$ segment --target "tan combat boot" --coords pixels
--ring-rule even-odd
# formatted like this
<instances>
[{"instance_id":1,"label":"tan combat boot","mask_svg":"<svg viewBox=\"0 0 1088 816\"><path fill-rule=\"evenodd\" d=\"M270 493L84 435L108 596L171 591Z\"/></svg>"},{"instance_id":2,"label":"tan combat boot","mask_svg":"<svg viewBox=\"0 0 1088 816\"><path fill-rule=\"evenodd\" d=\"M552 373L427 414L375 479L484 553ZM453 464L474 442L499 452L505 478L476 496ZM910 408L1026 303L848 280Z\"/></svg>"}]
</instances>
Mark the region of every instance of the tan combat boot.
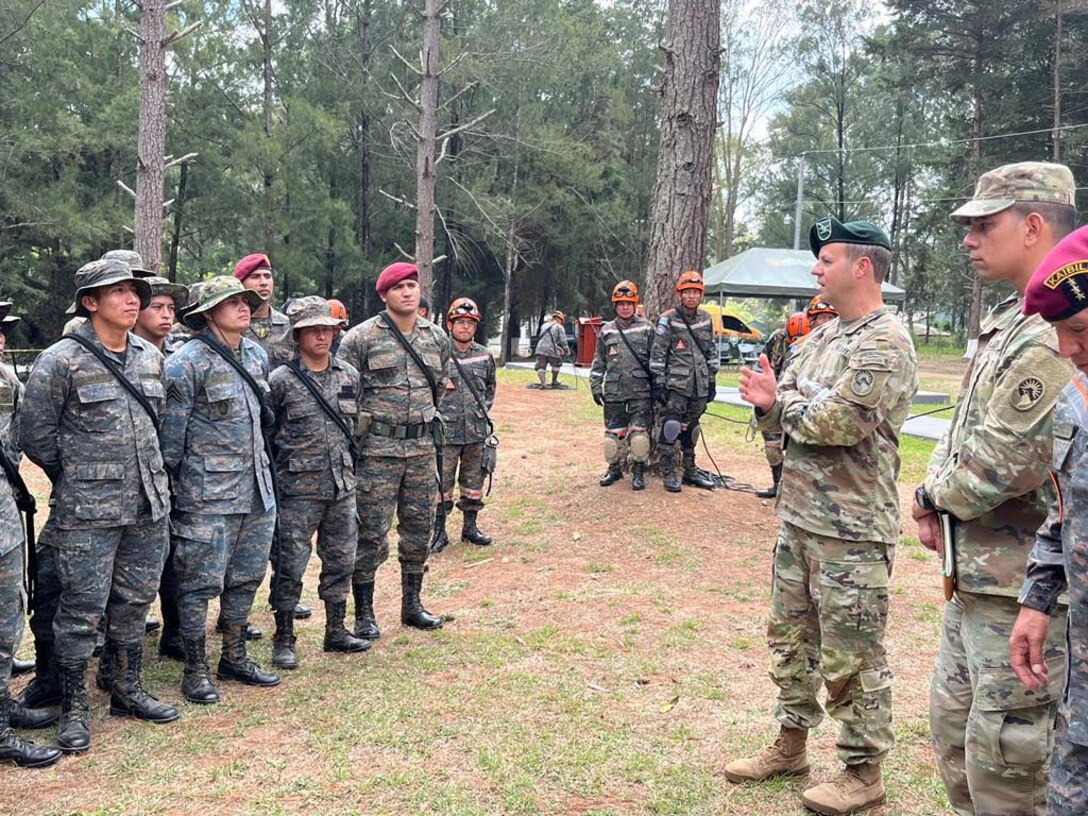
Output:
<instances>
[{"instance_id":1,"label":"tan combat boot","mask_svg":"<svg viewBox=\"0 0 1088 816\"><path fill-rule=\"evenodd\" d=\"M880 762L870 764L866 763L848 766L834 779L808 789L802 794L802 802L807 808L825 816L843 816L868 809L884 802L886 795L881 776Z\"/></svg>"},{"instance_id":2,"label":"tan combat boot","mask_svg":"<svg viewBox=\"0 0 1088 816\"><path fill-rule=\"evenodd\" d=\"M773 743L760 750L755 756L734 760L726 766L723 772L726 778L733 783L760 781L776 776L791 776L807 774L809 770L806 751L807 729L795 729L782 727L779 735Z\"/></svg>"}]
</instances>

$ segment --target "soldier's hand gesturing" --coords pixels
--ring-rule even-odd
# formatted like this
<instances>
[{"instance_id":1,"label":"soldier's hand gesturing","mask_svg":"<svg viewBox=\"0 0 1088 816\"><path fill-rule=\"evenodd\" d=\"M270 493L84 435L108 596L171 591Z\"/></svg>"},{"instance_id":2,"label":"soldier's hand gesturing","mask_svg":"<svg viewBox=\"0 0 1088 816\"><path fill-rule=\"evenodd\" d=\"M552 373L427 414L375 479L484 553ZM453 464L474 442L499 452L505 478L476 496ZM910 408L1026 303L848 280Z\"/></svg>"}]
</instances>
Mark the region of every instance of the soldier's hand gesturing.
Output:
<instances>
[{"instance_id":1,"label":"soldier's hand gesturing","mask_svg":"<svg viewBox=\"0 0 1088 816\"><path fill-rule=\"evenodd\" d=\"M769 360L765 354L761 354L759 360L760 371L746 366L741 368L739 379L739 391L742 398L754 406L765 412L771 408L775 401L777 382Z\"/></svg>"}]
</instances>

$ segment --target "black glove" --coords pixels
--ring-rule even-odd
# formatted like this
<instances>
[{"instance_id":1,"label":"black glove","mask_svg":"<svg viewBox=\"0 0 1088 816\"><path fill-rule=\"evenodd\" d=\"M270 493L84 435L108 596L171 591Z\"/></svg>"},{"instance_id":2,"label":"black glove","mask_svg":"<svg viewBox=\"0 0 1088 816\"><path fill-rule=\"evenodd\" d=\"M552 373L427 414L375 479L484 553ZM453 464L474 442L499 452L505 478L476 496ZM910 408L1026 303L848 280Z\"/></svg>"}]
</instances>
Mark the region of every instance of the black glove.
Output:
<instances>
[{"instance_id":1,"label":"black glove","mask_svg":"<svg viewBox=\"0 0 1088 816\"><path fill-rule=\"evenodd\" d=\"M592 394L593 401L599 406L603 407L604 399L602 393L598 391L593 391Z\"/></svg>"},{"instance_id":2,"label":"black glove","mask_svg":"<svg viewBox=\"0 0 1088 816\"><path fill-rule=\"evenodd\" d=\"M656 402L663 405L667 402L668 394L667 388L663 385L654 385L652 389L652 399Z\"/></svg>"},{"instance_id":3,"label":"black glove","mask_svg":"<svg viewBox=\"0 0 1088 816\"><path fill-rule=\"evenodd\" d=\"M714 402L716 395L716 380L711 379L709 383L708 389L707 400L709 402Z\"/></svg>"}]
</instances>

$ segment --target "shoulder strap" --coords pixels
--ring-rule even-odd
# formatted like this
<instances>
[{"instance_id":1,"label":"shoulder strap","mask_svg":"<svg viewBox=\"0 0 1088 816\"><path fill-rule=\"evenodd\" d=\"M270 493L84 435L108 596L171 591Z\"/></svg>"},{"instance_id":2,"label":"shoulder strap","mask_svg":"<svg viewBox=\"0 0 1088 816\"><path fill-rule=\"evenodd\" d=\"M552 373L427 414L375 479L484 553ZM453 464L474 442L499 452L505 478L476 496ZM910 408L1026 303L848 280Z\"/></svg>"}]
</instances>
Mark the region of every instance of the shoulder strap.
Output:
<instances>
[{"instance_id":1,"label":"shoulder strap","mask_svg":"<svg viewBox=\"0 0 1088 816\"><path fill-rule=\"evenodd\" d=\"M76 342L88 350L102 362L106 369L117 381L140 405L152 421L157 433L159 420L154 409L146 398L124 374L119 364L107 355L90 340L78 334L68 334L65 338Z\"/></svg>"},{"instance_id":2,"label":"shoulder strap","mask_svg":"<svg viewBox=\"0 0 1088 816\"><path fill-rule=\"evenodd\" d=\"M694 334L691 323L685 314L682 308L675 309L677 315L681 318L694 344L705 357L707 355L707 351L699 341Z\"/></svg>"},{"instance_id":3,"label":"shoulder strap","mask_svg":"<svg viewBox=\"0 0 1088 816\"><path fill-rule=\"evenodd\" d=\"M310 377L305 376L297 359L292 359L284 364L308 390L324 413L337 425L347 439L349 450L354 460L361 459L360 454L355 444L354 435L343 418L329 403Z\"/></svg>"},{"instance_id":4,"label":"shoulder strap","mask_svg":"<svg viewBox=\"0 0 1088 816\"><path fill-rule=\"evenodd\" d=\"M396 325L386 314L382 313L380 317L392 332L402 346L425 376L431 389L435 409L437 410L439 405L438 386L434 377L419 355Z\"/></svg>"},{"instance_id":5,"label":"shoulder strap","mask_svg":"<svg viewBox=\"0 0 1088 816\"><path fill-rule=\"evenodd\" d=\"M265 407L264 395L256 381L232 352L221 343L203 332L192 335L186 342L198 341L203 343L214 351L238 373L254 395L263 414Z\"/></svg>"},{"instance_id":6,"label":"shoulder strap","mask_svg":"<svg viewBox=\"0 0 1088 816\"><path fill-rule=\"evenodd\" d=\"M488 428L489 434L494 433L494 425L489 416L487 407L470 378L455 356L451 353L451 358L461 376L462 381L466 384L470 392L478 405L483 412Z\"/></svg>"},{"instance_id":7,"label":"shoulder strap","mask_svg":"<svg viewBox=\"0 0 1088 816\"><path fill-rule=\"evenodd\" d=\"M652 374L647 363L643 361L641 357L639 357L626 335L618 321L615 321L615 325L623 341L632 355L639 363L642 368L650 379L653 380Z\"/></svg>"}]
</instances>

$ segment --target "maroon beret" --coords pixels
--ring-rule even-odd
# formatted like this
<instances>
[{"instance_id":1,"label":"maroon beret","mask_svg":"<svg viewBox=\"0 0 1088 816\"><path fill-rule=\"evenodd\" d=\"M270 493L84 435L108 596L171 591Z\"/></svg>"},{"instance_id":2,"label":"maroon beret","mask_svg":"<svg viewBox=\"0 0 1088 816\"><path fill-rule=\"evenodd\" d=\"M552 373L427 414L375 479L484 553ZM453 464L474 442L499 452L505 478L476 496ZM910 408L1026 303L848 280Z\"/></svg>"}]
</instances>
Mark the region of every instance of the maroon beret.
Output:
<instances>
[{"instance_id":1,"label":"maroon beret","mask_svg":"<svg viewBox=\"0 0 1088 816\"><path fill-rule=\"evenodd\" d=\"M1025 315L1039 314L1050 323L1063 320L1088 307L1088 227L1081 227L1063 238L1043 259L1031 277L1025 291L1022 310Z\"/></svg>"},{"instance_id":2,"label":"maroon beret","mask_svg":"<svg viewBox=\"0 0 1088 816\"><path fill-rule=\"evenodd\" d=\"M407 262L395 262L385 267L381 272L374 287L379 295L384 294L388 289L402 281L414 276L418 279L418 271L415 265Z\"/></svg>"},{"instance_id":3,"label":"maroon beret","mask_svg":"<svg viewBox=\"0 0 1088 816\"><path fill-rule=\"evenodd\" d=\"M240 281L244 280L251 274L260 269L265 269L271 271L271 265L267 255L260 253L255 253L246 256L237 262L234 268L233 276Z\"/></svg>"}]
</instances>

